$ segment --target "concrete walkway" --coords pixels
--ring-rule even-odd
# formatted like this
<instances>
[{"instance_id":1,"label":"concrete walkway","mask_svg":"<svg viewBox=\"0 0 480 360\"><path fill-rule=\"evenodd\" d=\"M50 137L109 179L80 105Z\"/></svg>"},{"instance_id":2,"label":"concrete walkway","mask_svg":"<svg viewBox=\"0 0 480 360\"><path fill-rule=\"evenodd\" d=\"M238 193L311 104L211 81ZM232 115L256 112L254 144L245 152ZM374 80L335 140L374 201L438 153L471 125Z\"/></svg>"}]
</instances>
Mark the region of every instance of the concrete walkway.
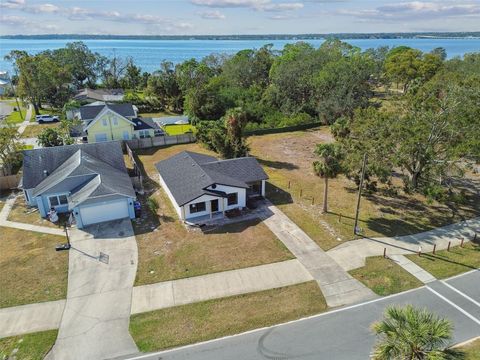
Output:
<instances>
[{"instance_id":1,"label":"concrete walkway","mask_svg":"<svg viewBox=\"0 0 480 360\"><path fill-rule=\"evenodd\" d=\"M436 278L428 272L407 258L402 255L391 255L390 258L412 275L425 284L436 280Z\"/></svg>"},{"instance_id":2,"label":"concrete walkway","mask_svg":"<svg viewBox=\"0 0 480 360\"><path fill-rule=\"evenodd\" d=\"M275 263L223 272L135 287L133 291L131 313L140 313L185 304L230 296L282 287L313 280L311 276L298 261L297 259ZM32 332L59 328L61 317L66 301L60 300L22 306L0 309L0 338Z\"/></svg>"},{"instance_id":3,"label":"concrete walkway","mask_svg":"<svg viewBox=\"0 0 480 360\"><path fill-rule=\"evenodd\" d=\"M282 287L313 280L311 276L297 260L290 260L281 262L200 276L135 287L133 291L132 314L213 299Z\"/></svg>"},{"instance_id":4,"label":"concrete walkway","mask_svg":"<svg viewBox=\"0 0 480 360\"><path fill-rule=\"evenodd\" d=\"M26 127L30 124L30 120L32 115L33 110L33 106L31 105L29 105L26 112L25 117L23 122L19 124L18 131L18 132L20 135L25 131Z\"/></svg>"},{"instance_id":5,"label":"concrete walkway","mask_svg":"<svg viewBox=\"0 0 480 360\"><path fill-rule=\"evenodd\" d=\"M383 255L384 248L386 248L387 256L409 254L418 252L420 245L423 252L431 252L436 243L436 250L442 250L447 248L450 241L452 247L460 244L463 238L465 242L471 240L476 232L480 235L480 218L473 219L424 232L413 235L385 238L364 238L347 242L336 247L326 252L330 256L347 271L365 266L365 258L372 256L378 256Z\"/></svg>"},{"instance_id":6,"label":"concrete walkway","mask_svg":"<svg viewBox=\"0 0 480 360\"><path fill-rule=\"evenodd\" d=\"M15 222L7 220L10 213L14 205L15 201L18 195L12 193L7 199L0 213L0 226L14 228L22 230L44 233L61 236L66 236L65 232L61 229L51 228L43 226L33 225L25 223Z\"/></svg>"},{"instance_id":7,"label":"concrete walkway","mask_svg":"<svg viewBox=\"0 0 480 360\"><path fill-rule=\"evenodd\" d=\"M341 266L324 251L304 232L282 212L276 207L266 200L262 217L265 223L269 228L284 244L294 255L312 276L317 282L326 300L328 306L333 307L356 303L377 297L372 291L345 271Z\"/></svg>"},{"instance_id":8,"label":"concrete walkway","mask_svg":"<svg viewBox=\"0 0 480 360\"><path fill-rule=\"evenodd\" d=\"M77 229L71 230L71 238L72 248L69 253L69 266L67 299L60 325L58 336L54 346L45 359L68 360L75 360L106 359L139 352L129 332L129 322L131 306L132 290L136 272L138 255L136 241L130 219L125 219L91 226L81 230Z\"/></svg>"}]
</instances>

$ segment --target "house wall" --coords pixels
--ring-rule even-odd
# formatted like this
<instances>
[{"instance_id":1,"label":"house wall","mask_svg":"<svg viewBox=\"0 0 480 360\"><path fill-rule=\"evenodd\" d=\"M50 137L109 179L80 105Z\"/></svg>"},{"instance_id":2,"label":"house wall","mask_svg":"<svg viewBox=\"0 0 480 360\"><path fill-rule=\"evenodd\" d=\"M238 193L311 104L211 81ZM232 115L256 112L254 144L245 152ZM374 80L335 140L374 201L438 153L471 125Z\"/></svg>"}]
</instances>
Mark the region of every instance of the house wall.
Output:
<instances>
[{"instance_id":1,"label":"house wall","mask_svg":"<svg viewBox=\"0 0 480 360\"><path fill-rule=\"evenodd\" d=\"M24 192L24 197L27 204L27 205L32 206L37 206L37 204L36 199L32 196L33 190L34 189L24 189L23 194ZM28 197L27 195L28 193Z\"/></svg>"},{"instance_id":2,"label":"house wall","mask_svg":"<svg viewBox=\"0 0 480 360\"><path fill-rule=\"evenodd\" d=\"M45 217L50 209L50 204L48 198L51 196L55 196L64 195L68 196L70 194L67 192L63 192L61 193L56 193L44 194L40 196L37 197L37 202L40 212L42 215L42 217ZM55 210L59 213L64 213L68 212L68 204L64 204L66 205L59 205L55 207ZM43 208L43 213L41 208L41 207Z\"/></svg>"},{"instance_id":3,"label":"house wall","mask_svg":"<svg viewBox=\"0 0 480 360\"><path fill-rule=\"evenodd\" d=\"M166 193L176 212L180 219L184 219L183 214L182 216L182 211L180 207L175 200L169 189L166 185L160 173L159 175L159 181L161 186Z\"/></svg>"},{"instance_id":4,"label":"house wall","mask_svg":"<svg viewBox=\"0 0 480 360\"><path fill-rule=\"evenodd\" d=\"M227 198L223 199L224 201L224 209L227 210L231 210L237 208L242 208L246 206L246 189L244 188L240 188L229 186L217 184L215 189L211 188L208 189L224 192L228 194L233 193L238 193L238 203L235 205L228 206L227 203Z\"/></svg>"},{"instance_id":5,"label":"house wall","mask_svg":"<svg viewBox=\"0 0 480 360\"><path fill-rule=\"evenodd\" d=\"M107 141L114 140L125 140L123 135L124 131L127 131L129 135L129 139L131 139L133 135L133 125L129 123L123 118L111 112L105 112L88 130L88 143L96 143L96 134L105 133L107 137ZM114 118L117 118L118 125L114 125ZM103 125L103 119L107 120L106 125Z\"/></svg>"},{"instance_id":6,"label":"house wall","mask_svg":"<svg viewBox=\"0 0 480 360\"><path fill-rule=\"evenodd\" d=\"M186 220L201 216L209 215L211 211L211 205L210 201L213 200L219 200L219 211L222 211L222 207L221 203L223 199L224 198L208 195L204 195L200 197L184 205L183 204L184 214L184 219ZM190 212L190 205L192 204L199 203L202 202L206 202L206 210L201 212L191 213Z\"/></svg>"},{"instance_id":7,"label":"house wall","mask_svg":"<svg viewBox=\"0 0 480 360\"><path fill-rule=\"evenodd\" d=\"M142 132L147 131L148 131L148 133L149 137L153 137L155 136L154 129L144 129L146 130L142 130ZM134 130L133 133L133 138L140 138L140 130Z\"/></svg>"}]
</instances>

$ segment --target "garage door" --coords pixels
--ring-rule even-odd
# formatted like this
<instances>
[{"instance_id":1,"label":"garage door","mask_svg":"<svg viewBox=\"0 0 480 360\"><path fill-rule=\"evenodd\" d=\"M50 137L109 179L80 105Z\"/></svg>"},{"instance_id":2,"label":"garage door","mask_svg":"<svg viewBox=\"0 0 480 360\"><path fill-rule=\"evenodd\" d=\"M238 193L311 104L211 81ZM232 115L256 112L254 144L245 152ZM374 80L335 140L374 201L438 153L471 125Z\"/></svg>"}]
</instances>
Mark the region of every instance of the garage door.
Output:
<instances>
[{"instance_id":1,"label":"garage door","mask_svg":"<svg viewBox=\"0 0 480 360\"><path fill-rule=\"evenodd\" d=\"M129 217L127 199L123 200L109 202L105 203L100 203L92 206L80 207L80 213L82 221L84 226L97 223Z\"/></svg>"}]
</instances>

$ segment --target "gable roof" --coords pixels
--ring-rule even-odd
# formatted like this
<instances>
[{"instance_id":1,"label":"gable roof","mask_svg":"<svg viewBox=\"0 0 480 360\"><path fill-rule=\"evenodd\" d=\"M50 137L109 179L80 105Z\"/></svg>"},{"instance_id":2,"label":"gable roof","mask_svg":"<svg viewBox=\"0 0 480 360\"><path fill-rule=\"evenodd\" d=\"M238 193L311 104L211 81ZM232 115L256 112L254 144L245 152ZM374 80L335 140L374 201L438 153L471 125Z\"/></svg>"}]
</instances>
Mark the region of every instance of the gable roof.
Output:
<instances>
[{"instance_id":1,"label":"gable roof","mask_svg":"<svg viewBox=\"0 0 480 360\"><path fill-rule=\"evenodd\" d=\"M248 183L268 179L268 177L254 157L248 157L226 160L219 160L214 157L202 154L187 151L183 151L169 158L159 162L155 165L178 205L181 206L205 194L217 196L223 196L217 192L207 189L209 187L214 184L219 184L242 188L248 188Z\"/></svg>"},{"instance_id":2,"label":"gable roof","mask_svg":"<svg viewBox=\"0 0 480 360\"><path fill-rule=\"evenodd\" d=\"M122 100L124 95L123 89L92 89L86 88L78 91L74 98L74 99L79 100L86 100L88 99L104 101L115 101Z\"/></svg>"},{"instance_id":3,"label":"gable roof","mask_svg":"<svg viewBox=\"0 0 480 360\"><path fill-rule=\"evenodd\" d=\"M136 118L132 119L132 121L135 125L134 126L134 130L141 130L148 129L161 130L161 128L153 119L149 117L145 118L141 117Z\"/></svg>"},{"instance_id":4,"label":"gable roof","mask_svg":"<svg viewBox=\"0 0 480 360\"><path fill-rule=\"evenodd\" d=\"M105 113L110 112L116 114L125 121L131 124L131 125L135 125L133 122L124 116L118 113L112 109L107 105L104 105L103 109L99 112L93 120L89 121L84 121L82 122L86 125L84 127L84 131L88 130L88 129L96 123Z\"/></svg>"},{"instance_id":5,"label":"gable roof","mask_svg":"<svg viewBox=\"0 0 480 360\"><path fill-rule=\"evenodd\" d=\"M121 104L112 104L92 105L88 105L80 107L79 111L81 119L85 121L86 120L92 120L97 117L104 108L107 108L124 117L134 117L136 116L134 108L132 104L126 103Z\"/></svg>"}]
</instances>

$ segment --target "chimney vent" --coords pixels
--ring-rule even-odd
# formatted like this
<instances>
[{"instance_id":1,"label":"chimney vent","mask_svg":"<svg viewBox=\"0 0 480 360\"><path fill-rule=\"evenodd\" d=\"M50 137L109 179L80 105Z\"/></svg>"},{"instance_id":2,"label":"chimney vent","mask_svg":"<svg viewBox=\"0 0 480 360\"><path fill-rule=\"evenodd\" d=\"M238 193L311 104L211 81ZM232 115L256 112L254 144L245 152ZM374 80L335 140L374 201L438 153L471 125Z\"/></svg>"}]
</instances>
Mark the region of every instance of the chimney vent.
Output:
<instances>
[{"instance_id":1,"label":"chimney vent","mask_svg":"<svg viewBox=\"0 0 480 360\"><path fill-rule=\"evenodd\" d=\"M43 173L45 177L48 176L48 171L47 170L43 170Z\"/></svg>"}]
</instances>

